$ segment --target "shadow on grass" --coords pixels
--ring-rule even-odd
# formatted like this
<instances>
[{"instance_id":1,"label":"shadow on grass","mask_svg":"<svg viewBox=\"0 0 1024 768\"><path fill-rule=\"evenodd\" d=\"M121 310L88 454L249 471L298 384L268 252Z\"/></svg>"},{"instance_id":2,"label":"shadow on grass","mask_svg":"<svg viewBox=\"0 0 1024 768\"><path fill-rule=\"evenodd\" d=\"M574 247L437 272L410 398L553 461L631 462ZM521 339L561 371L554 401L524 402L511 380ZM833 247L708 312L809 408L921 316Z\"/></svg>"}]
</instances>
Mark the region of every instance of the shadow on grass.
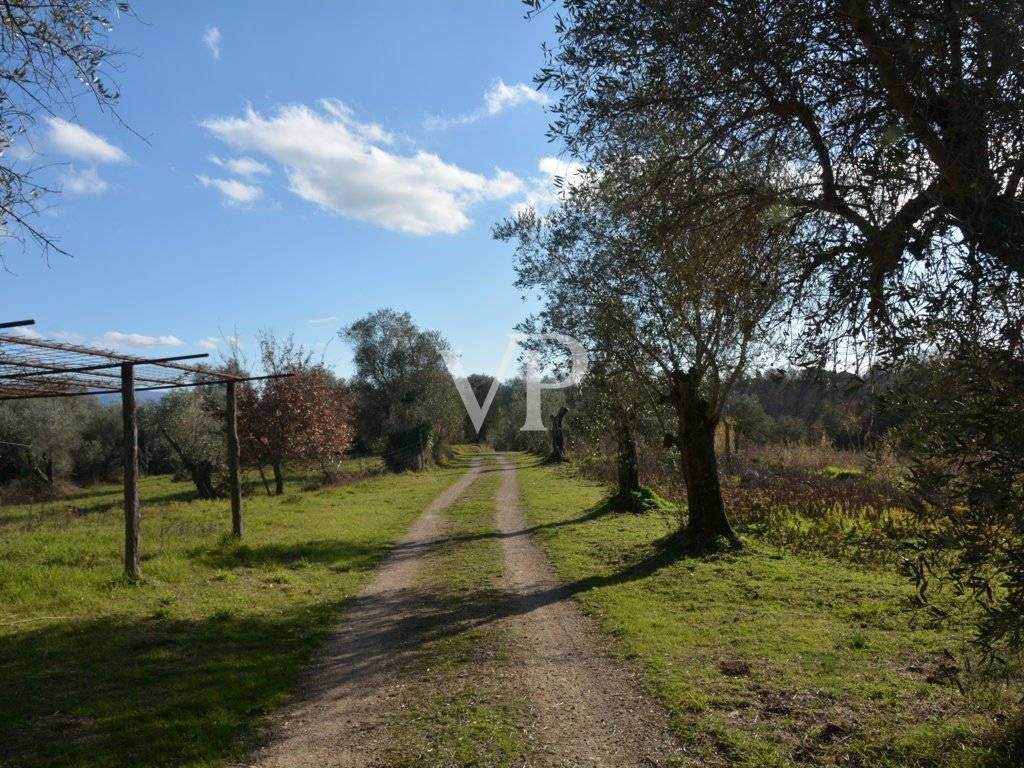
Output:
<instances>
[{"instance_id":1,"label":"shadow on grass","mask_svg":"<svg viewBox=\"0 0 1024 768\"><path fill-rule=\"evenodd\" d=\"M372 567L392 548L385 544L367 545L341 539L323 539L288 543L274 543L259 545L238 544L228 540L216 549L197 548L190 551L190 556L213 568L259 567L275 564L286 567L296 567L308 563L331 565L340 562L346 562L345 570L364 570Z\"/></svg>"},{"instance_id":2,"label":"shadow on grass","mask_svg":"<svg viewBox=\"0 0 1024 768\"><path fill-rule=\"evenodd\" d=\"M71 517L82 518L122 509L123 505L123 497L119 495L99 501L93 500L83 505L76 504L80 497L76 496L40 503L36 507L17 513L0 515L0 528L22 525L35 526L65 520ZM141 503L143 508L152 505L157 505L179 501L192 501L200 499L193 486L185 489L157 495L144 496Z\"/></svg>"},{"instance_id":3,"label":"shadow on grass","mask_svg":"<svg viewBox=\"0 0 1024 768\"><path fill-rule=\"evenodd\" d=\"M513 538L537 533L543 531L584 524L611 514L634 514L634 510L623 507L619 499L613 496L608 498L589 508L577 517L529 526L521 530L509 532L490 531L471 534L463 534L441 538L436 543L440 544L451 543L461 543L482 540L497 540ZM483 472L490 471L504 471L499 468L494 470L482 470ZM671 543L666 540L666 545Z\"/></svg>"},{"instance_id":4,"label":"shadow on grass","mask_svg":"<svg viewBox=\"0 0 1024 768\"><path fill-rule=\"evenodd\" d=\"M219 617L196 621L161 619L100 619L55 625L0 637L0 762L11 768L27 766L103 766L111 768L215 763L240 749L239 736L251 733L260 716L281 704L314 647L321 641L338 606L323 606L269 619Z\"/></svg>"}]
</instances>

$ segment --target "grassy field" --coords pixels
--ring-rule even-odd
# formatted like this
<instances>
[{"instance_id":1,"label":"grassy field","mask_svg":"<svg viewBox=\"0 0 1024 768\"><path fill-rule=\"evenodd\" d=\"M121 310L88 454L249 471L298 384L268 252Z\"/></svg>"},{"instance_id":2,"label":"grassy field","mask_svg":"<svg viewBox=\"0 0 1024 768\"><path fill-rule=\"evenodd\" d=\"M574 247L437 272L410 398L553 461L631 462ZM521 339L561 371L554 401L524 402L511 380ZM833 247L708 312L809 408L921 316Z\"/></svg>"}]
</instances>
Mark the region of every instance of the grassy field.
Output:
<instances>
[{"instance_id":1,"label":"grassy field","mask_svg":"<svg viewBox=\"0 0 1024 768\"><path fill-rule=\"evenodd\" d=\"M245 543L231 541L226 501L193 501L190 485L159 476L143 482L143 584L130 584L122 578L120 488L100 486L55 503L0 507L0 766L215 766L242 754L264 715L283 702L310 654L393 542L426 505L465 469L467 450L448 468L398 476L388 474L324 489L296 477L283 497L268 497L250 484ZM961 640L928 627L909 607L911 587L890 565L862 564L767 543L751 525L743 551L680 556L662 545L678 523L672 512L620 513L606 505L607 486L520 457L522 500L534 530L573 593L616 639L623 654L641 663L652 691L665 703L696 764L742 766L838 765L889 768L1006 768L1022 764L1006 735L1014 708L1002 690L956 687L957 668L946 652ZM394 765L514 766L528 754L523 728L529 717L498 683L507 641L496 624L459 626L458 606L499 601L500 551L492 528L497 475L486 472L447 513L449 529L424 569L422 589L453 615L447 631L426 634L410 667L409 699L388 732L389 756Z\"/></svg>"},{"instance_id":2,"label":"grassy field","mask_svg":"<svg viewBox=\"0 0 1024 768\"><path fill-rule=\"evenodd\" d=\"M0 508L0 766L209 766L240 753L261 716L283 701L313 649L389 547L426 505L463 470L456 467L415 474L381 477L305 492L296 480L282 497L267 497L255 486L246 501L247 535L243 544L224 536L231 524L227 501L191 501L191 486L163 476L143 481L143 584L131 585L121 575L122 522L119 486L93 488L63 502Z\"/></svg>"},{"instance_id":3,"label":"grassy field","mask_svg":"<svg viewBox=\"0 0 1024 768\"><path fill-rule=\"evenodd\" d=\"M672 555L661 543L678 525L672 513L622 514L603 504L608 488L551 467L523 467L521 496L531 523L570 589L619 641L623 654L641 661L650 686L670 710L674 729L693 747L695 763L742 766L839 765L883 767L1020 766L1000 726L1006 692L979 690L965 698L952 680L956 670L944 650L957 647L958 639L928 628L909 608L910 585L891 568L863 566L806 553L794 553L747 536L744 551L692 556Z\"/></svg>"}]
</instances>

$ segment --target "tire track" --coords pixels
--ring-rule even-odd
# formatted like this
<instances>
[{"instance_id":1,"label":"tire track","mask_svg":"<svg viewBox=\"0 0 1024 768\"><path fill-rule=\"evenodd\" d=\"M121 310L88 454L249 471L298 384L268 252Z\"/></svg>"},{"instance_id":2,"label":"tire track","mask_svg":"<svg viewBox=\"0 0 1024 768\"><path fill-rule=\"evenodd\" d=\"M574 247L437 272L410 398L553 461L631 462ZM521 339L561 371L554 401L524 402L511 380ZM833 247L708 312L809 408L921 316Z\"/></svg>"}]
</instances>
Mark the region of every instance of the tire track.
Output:
<instances>
[{"instance_id":1,"label":"tire track","mask_svg":"<svg viewBox=\"0 0 1024 768\"><path fill-rule=\"evenodd\" d=\"M480 458L475 458L469 470L433 501L379 567L372 580L346 610L341 623L313 659L294 701L271 719L268 729L269 741L241 765L264 768L356 768L374 764L374 734L391 719L391 708L397 700L396 691L401 685L403 664L415 650L422 625L430 620L419 612L425 597L417 587L420 562L446 528L443 512L477 479L481 471Z\"/></svg>"},{"instance_id":2,"label":"tire track","mask_svg":"<svg viewBox=\"0 0 1024 768\"><path fill-rule=\"evenodd\" d=\"M627 768L665 765L667 761L685 754L668 729L668 719L663 709L646 695L633 672L611 655L608 641L590 619L583 615L555 575L542 549L532 537L520 506L517 470L505 457L499 457L503 476L497 499L496 525L501 537L505 564L504 586L513 602L508 617L516 675L509 680L532 705L535 721L531 727L537 753L530 766Z\"/></svg>"}]
</instances>

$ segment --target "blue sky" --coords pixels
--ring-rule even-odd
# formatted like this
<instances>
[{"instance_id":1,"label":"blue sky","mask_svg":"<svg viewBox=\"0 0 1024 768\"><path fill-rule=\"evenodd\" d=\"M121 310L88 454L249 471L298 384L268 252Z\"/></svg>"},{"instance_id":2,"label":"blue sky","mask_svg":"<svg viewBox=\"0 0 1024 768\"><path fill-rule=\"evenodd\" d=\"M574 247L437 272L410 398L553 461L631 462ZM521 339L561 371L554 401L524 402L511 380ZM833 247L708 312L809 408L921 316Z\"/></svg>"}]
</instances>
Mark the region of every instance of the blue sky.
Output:
<instances>
[{"instance_id":1,"label":"blue sky","mask_svg":"<svg viewBox=\"0 0 1024 768\"><path fill-rule=\"evenodd\" d=\"M420 325L441 330L462 354L466 370L494 370L514 324L528 311L514 288L510 247L490 239L491 225L519 205L543 202L551 196L551 175L567 172L545 135L548 116L530 81L541 64L541 44L552 33L550 14L526 22L517 1L389 3L303 2L287 13L281 3L136 2L137 17L120 20L111 38L122 54L114 77L122 95L119 114L131 131L84 99L57 120L41 118L22 150L35 152L34 163L54 163L47 179L62 190L38 222L75 256L52 255L48 265L34 252L5 251L9 274L0 274L0 294L6 318L35 317L41 333L148 354L200 351L237 332L245 353L259 328L294 334L346 374L350 374L349 351L334 336L338 327L384 305L411 312Z\"/></svg>"}]
</instances>

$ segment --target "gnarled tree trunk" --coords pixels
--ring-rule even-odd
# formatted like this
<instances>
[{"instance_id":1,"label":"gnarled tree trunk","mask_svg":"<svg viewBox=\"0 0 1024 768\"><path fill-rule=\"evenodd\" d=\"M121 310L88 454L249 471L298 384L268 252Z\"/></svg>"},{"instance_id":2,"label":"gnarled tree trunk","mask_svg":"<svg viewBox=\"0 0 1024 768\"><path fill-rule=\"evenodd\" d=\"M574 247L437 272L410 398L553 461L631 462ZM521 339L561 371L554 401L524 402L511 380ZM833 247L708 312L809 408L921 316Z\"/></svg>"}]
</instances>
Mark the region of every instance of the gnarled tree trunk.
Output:
<instances>
[{"instance_id":1,"label":"gnarled tree trunk","mask_svg":"<svg viewBox=\"0 0 1024 768\"><path fill-rule=\"evenodd\" d=\"M552 438L552 451L550 460L560 462L565 460L565 438L563 426L563 420L569 411L568 407L563 405L552 417L552 426L551 430Z\"/></svg>"},{"instance_id":2,"label":"gnarled tree trunk","mask_svg":"<svg viewBox=\"0 0 1024 768\"><path fill-rule=\"evenodd\" d=\"M707 401L699 394L697 377L691 373L676 372L673 377L670 399L677 416L677 431L672 441L678 447L687 491L688 513L687 531L706 537L725 536L731 539L737 539L726 515L722 499L714 443L717 421Z\"/></svg>"},{"instance_id":3,"label":"gnarled tree trunk","mask_svg":"<svg viewBox=\"0 0 1024 768\"><path fill-rule=\"evenodd\" d=\"M194 462L190 459L179 445L165 430L161 429L162 434L178 455L189 474L196 488L199 497L203 499L211 499L216 498L220 495L215 487L212 479L213 465L207 461Z\"/></svg>"},{"instance_id":4,"label":"gnarled tree trunk","mask_svg":"<svg viewBox=\"0 0 1024 768\"><path fill-rule=\"evenodd\" d=\"M616 419L615 428L615 435L617 450L617 472L618 496L625 498L640 490L637 453L632 424L627 414Z\"/></svg>"}]
</instances>

